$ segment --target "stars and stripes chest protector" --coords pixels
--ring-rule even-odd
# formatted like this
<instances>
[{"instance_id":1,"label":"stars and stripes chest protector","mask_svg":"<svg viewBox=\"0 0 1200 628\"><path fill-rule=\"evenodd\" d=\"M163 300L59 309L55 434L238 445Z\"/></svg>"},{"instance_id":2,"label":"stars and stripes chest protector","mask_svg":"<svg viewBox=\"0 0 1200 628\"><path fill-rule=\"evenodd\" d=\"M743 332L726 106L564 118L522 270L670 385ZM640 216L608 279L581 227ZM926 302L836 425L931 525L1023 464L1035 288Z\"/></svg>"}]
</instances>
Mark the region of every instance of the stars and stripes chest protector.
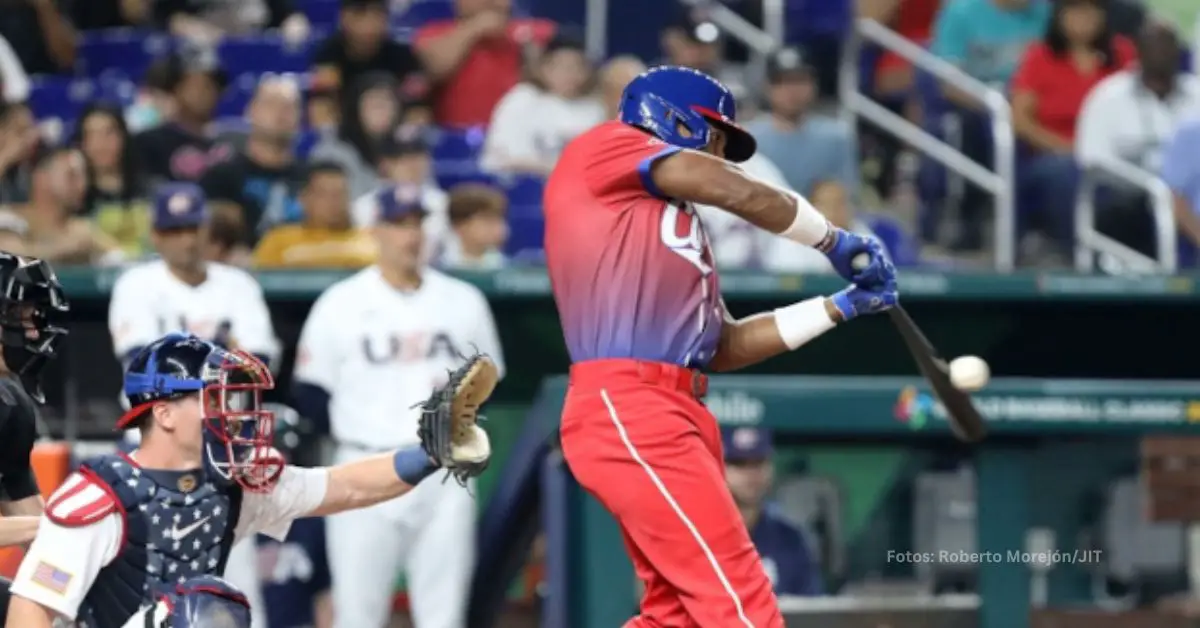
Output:
<instances>
[{"instance_id":1,"label":"stars and stripes chest protector","mask_svg":"<svg viewBox=\"0 0 1200 628\"><path fill-rule=\"evenodd\" d=\"M172 472L141 469L120 456L101 456L85 465L113 489L124 511L124 533L118 556L100 571L80 609L79 624L82 628L119 628L138 610L178 584L198 575L222 573L233 540L241 505L241 490L224 489L207 482L196 472Z\"/></svg>"}]
</instances>

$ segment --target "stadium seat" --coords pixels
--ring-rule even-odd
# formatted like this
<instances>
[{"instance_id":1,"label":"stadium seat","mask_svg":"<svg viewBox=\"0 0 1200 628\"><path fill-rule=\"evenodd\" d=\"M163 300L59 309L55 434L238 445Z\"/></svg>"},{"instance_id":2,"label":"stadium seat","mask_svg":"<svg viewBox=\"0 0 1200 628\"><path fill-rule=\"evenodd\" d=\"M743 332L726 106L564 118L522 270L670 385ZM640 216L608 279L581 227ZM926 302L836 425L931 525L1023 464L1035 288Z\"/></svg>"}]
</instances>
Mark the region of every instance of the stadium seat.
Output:
<instances>
[{"instance_id":1,"label":"stadium seat","mask_svg":"<svg viewBox=\"0 0 1200 628\"><path fill-rule=\"evenodd\" d=\"M339 0L307 0L303 4L303 11L314 29L331 32L336 30L339 20L340 4Z\"/></svg>"},{"instance_id":2,"label":"stadium seat","mask_svg":"<svg viewBox=\"0 0 1200 628\"><path fill-rule=\"evenodd\" d=\"M416 30L427 23L434 21L451 19L455 18L454 3L450 0L414 0L406 10L394 15L391 21L391 26L395 28Z\"/></svg>"},{"instance_id":3,"label":"stadium seat","mask_svg":"<svg viewBox=\"0 0 1200 628\"><path fill-rule=\"evenodd\" d=\"M262 36L227 38L220 43L219 54L222 66L230 75L274 73L304 73L310 68L312 41L296 46L288 45L279 35L260 35Z\"/></svg>"},{"instance_id":4,"label":"stadium seat","mask_svg":"<svg viewBox=\"0 0 1200 628\"><path fill-rule=\"evenodd\" d=\"M99 76L107 71L118 70L135 79L140 79L154 60L167 54L173 47L172 39L168 35L131 29L116 29L85 33L79 50L77 68L80 73L86 76Z\"/></svg>"}]
</instances>

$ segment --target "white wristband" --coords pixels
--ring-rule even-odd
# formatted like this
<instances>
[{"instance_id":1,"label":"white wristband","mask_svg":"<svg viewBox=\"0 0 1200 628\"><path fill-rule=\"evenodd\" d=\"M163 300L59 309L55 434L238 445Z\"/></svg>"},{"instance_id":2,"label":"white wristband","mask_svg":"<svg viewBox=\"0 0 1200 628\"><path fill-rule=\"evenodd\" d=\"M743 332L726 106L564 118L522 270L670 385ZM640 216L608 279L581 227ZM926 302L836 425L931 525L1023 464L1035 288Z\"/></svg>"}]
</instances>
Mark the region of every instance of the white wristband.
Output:
<instances>
[{"instance_id":1,"label":"white wristband","mask_svg":"<svg viewBox=\"0 0 1200 628\"><path fill-rule=\"evenodd\" d=\"M827 237L831 228L826 218L801 195L793 191L788 192L796 201L796 215L790 227L778 234L783 237L814 248Z\"/></svg>"},{"instance_id":2,"label":"white wristband","mask_svg":"<svg viewBox=\"0 0 1200 628\"><path fill-rule=\"evenodd\" d=\"M807 343L835 327L836 323L831 319L825 308L825 297L816 297L774 310L774 319L781 338L790 350L794 350Z\"/></svg>"}]
</instances>

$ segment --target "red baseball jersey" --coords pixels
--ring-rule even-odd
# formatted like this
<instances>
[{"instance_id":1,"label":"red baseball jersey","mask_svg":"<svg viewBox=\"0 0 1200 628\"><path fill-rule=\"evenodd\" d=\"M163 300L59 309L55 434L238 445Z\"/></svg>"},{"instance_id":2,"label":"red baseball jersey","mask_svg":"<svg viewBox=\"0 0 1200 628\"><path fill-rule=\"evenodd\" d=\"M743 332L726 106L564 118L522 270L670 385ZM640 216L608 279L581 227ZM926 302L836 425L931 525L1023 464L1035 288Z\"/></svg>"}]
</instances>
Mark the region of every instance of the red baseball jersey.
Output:
<instances>
[{"instance_id":1,"label":"red baseball jersey","mask_svg":"<svg viewBox=\"0 0 1200 628\"><path fill-rule=\"evenodd\" d=\"M667 199L655 186L650 171L654 163L681 150L636 128L611 120L583 134L567 146L547 183L544 197L546 258L553 291L572 362L610 358L633 358L700 368L708 364L717 349L724 313L711 247L699 215L690 204Z\"/></svg>"}]
</instances>

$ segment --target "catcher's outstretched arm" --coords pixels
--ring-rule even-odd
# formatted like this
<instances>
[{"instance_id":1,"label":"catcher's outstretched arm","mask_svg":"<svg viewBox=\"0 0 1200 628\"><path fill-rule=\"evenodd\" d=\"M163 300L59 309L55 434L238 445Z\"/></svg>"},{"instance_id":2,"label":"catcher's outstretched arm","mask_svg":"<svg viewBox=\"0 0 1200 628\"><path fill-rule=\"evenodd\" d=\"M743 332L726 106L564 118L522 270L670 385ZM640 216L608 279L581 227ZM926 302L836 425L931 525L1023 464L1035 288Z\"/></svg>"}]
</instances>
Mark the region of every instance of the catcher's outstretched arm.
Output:
<instances>
[{"instance_id":1,"label":"catcher's outstretched arm","mask_svg":"<svg viewBox=\"0 0 1200 628\"><path fill-rule=\"evenodd\" d=\"M322 516L369 506L401 496L410 490L424 478L438 469L420 446L414 446L389 454L381 454L330 468L325 495L317 509L309 516Z\"/></svg>"}]
</instances>

